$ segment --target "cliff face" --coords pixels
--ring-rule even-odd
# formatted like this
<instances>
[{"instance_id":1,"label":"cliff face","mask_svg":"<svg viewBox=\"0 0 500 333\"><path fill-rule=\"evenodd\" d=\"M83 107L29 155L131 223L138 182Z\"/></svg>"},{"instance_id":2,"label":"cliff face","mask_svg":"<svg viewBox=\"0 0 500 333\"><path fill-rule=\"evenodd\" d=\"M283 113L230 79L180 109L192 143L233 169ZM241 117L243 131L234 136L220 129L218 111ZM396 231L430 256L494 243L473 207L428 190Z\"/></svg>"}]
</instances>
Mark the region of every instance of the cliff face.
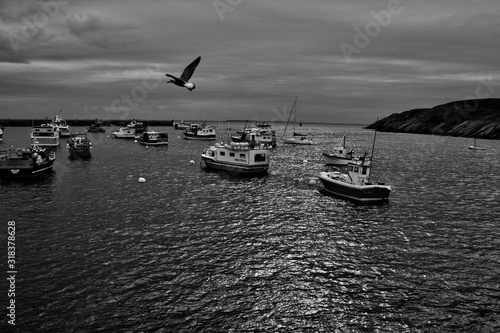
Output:
<instances>
[{"instance_id":1,"label":"cliff face","mask_svg":"<svg viewBox=\"0 0 500 333\"><path fill-rule=\"evenodd\" d=\"M393 114L374 123L366 127L368 129L375 129L380 131L443 135L446 136L453 136L474 137L488 139L500 139L500 99L491 99L484 99L456 101L426 109L415 109L396 114Z\"/></svg>"}]
</instances>

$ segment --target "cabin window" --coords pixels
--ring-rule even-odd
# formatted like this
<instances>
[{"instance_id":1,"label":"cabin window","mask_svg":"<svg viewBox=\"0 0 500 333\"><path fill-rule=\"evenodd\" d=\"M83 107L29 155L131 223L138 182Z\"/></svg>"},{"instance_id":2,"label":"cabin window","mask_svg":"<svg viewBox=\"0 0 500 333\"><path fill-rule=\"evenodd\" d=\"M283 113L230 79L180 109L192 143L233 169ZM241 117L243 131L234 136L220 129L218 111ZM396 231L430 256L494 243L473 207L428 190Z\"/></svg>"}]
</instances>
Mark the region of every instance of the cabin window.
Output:
<instances>
[{"instance_id":1,"label":"cabin window","mask_svg":"<svg viewBox=\"0 0 500 333\"><path fill-rule=\"evenodd\" d=\"M240 153L239 157L245 159L246 158L246 154L242 154Z\"/></svg>"},{"instance_id":2,"label":"cabin window","mask_svg":"<svg viewBox=\"0 0 500 333\"><path fill-rule=\"evenodd\" d=\"M358 172L359 171L359 167L357 166L355 167L354 168L354 172Z\"/></svg>"},{"instance_id":3,"label":"cabin window","mask_svg":"<svg viewBox=\"0 0 500 333\"><path fill-rule=\"evenodd\" d=\"M225 156L225 152L221 151L220 154L220 156Z\"/></svg>"},{"instance_id":4,"label":"cabin window","mask_svg":"<svg viewBox=\"0 0 500 333\"><path fill-rule=\"evenodd\" d=\"M353 171L353 166L351 165L349 165L349 171Z\"/></svg>"},{"instance_id":5,"label":"cabin window","mask_svg":"<svg viewBox=\"0 0 500 333\"><path fill-rule=\"evenodd\" d=\"M255 157L255 162L265 162L266 159L265 154L256 154Z\"/></svg>"},{"instance_id":6,"label":"cabin window","mask_svg":"<svg viewBox=\"0 0 500 333\"><path fill-rule=\"evenodd\" d=\"M368 168L365 166L363 166L362 170L362 174L364 175L368 173L367 172Z\"/></svg>"},{"instance_id":7,"label":"cabin window","mask_svg":"<svg viewBox=\"0 0 500 333\"><path fill-rule=\"evenodd\" d=\"M232 152L230 152L229 155L230 157L234 157L236 155Z\"/></svg>"}]
</instances>

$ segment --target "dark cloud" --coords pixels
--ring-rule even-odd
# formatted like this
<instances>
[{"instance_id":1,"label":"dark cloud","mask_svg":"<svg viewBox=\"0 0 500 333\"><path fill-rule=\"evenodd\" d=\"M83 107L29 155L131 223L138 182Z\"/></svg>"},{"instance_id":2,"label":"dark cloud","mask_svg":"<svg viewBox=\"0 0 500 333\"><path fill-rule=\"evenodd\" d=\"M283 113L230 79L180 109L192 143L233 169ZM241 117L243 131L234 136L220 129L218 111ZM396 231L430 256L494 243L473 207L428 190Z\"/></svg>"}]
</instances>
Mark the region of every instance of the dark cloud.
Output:
<instances>
[{"instance_id":1,"label":"dark cloud","mask_svg":"<svg viewBox=\"0 0 500 333\"><path fill-rule=\"evenodd\" d=\"M110 110L128 110L129 115L169 119L271 119L276 116L274 110L288 110L296 94L309 121L352 122L370 123L378 117L413 108L426 107L471 96L485 78L491 80L494 88L490 97L497 96L499 73L495 66L500 49L498 21L500 13L494 0L468 1L462 0L420 1L400 0L398 9L385 24L378 23L375 16L388 11L391 2L383 0L335 1L328 0L222 1L225 10L217 9L213 1L192 0L150 1L114 0L101 1L87 0L58 2L45 12L38 1L0 1L0 55L1 113L32 118L33 104L45 112L56 105L65 110L65 117L116 115ZM180 74L185 66L198 56L203 58L193 78L198 88L193 92L166 85L164 73ZM348 60L341 47L343 42L358 49ZM359 45L358 31L370 35L366 45Z\"/></svg>"}]
</instances>

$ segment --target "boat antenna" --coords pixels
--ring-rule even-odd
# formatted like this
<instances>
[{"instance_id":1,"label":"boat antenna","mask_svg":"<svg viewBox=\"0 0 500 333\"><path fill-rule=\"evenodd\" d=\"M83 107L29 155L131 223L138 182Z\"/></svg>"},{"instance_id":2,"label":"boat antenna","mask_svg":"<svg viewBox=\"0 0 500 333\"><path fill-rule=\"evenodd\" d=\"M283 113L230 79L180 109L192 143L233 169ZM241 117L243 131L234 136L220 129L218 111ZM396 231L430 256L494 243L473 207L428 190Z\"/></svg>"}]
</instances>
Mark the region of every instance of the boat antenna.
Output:
<instances>
[{"instance_id":1,"label":"boat antenna","mask_svg":"<svg viewBox=\"0 0 500 333\"><path fill-rule=\"evenodd\" d=\"M294 109L297 101L297 95L295 98L294 104L292 106L289 117L287 121L287 123L283 132L282 138L283 138L286 132L287 128L289 122Z\"/></svg>"},{"instance_id":2,"label":"boat antenna","mask_svg":"<svg viewBox=\"0 0 500 333\"><path fill-rule=\"evenodd\" d=\"M373 138L372 151L370 161L370 166L373 171L373 159L375 146L377 130L375 127L374 140ZM370 173L370 179L371 177L371 171ZM377 121L378 123L378 119L377 117ZM363 162L364 164L364 161Z\"/></svg>"}]
</instances>

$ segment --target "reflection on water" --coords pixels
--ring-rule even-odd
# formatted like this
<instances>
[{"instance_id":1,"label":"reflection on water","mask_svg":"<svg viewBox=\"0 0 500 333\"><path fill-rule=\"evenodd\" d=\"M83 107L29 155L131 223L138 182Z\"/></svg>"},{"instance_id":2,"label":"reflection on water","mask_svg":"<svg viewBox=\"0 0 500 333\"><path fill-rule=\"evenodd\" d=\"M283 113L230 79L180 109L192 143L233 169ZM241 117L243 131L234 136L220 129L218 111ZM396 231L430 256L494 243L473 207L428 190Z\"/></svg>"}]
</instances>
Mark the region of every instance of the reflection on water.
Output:
<instances>
[{"instance_id":1,"label":"reflection on water","mask_svg":"<svg viewBox=\"0 0 500 333\"><path fill-rule=\"evenodd\" d=\"M16 220L19 279L16 302L19 325L27 332L159 331L164 332L358 332L362 331L407 332L449 331L494 332L500 329L498 317L499 235L500 150L496 141L483 141L488 150L480 152L465 149L468 139L378 132L373 175L393 187L389 203L382 205L359 205L323 194L320 187L309 183L320 171L333 169L322 164L321 152L333 147L343 132L347 133L347 145L358 153L371 149L373 132L346 126L308 125L304 127L319 144L312 146L279 146L275 149L268 175L260 177L239 177L223 172L208 171L199 167L200 155L208 143L182 140L179 132L169 128L169 147L143 147L133 141L114 139L104 134L88 133L94 145L92 160L68 160L66 146L56 148L57 158L52 175L32 183L0 182L3 220ZM145 177L146 183L138 183L138 177Z\"/></svg>"}]
</instances>

